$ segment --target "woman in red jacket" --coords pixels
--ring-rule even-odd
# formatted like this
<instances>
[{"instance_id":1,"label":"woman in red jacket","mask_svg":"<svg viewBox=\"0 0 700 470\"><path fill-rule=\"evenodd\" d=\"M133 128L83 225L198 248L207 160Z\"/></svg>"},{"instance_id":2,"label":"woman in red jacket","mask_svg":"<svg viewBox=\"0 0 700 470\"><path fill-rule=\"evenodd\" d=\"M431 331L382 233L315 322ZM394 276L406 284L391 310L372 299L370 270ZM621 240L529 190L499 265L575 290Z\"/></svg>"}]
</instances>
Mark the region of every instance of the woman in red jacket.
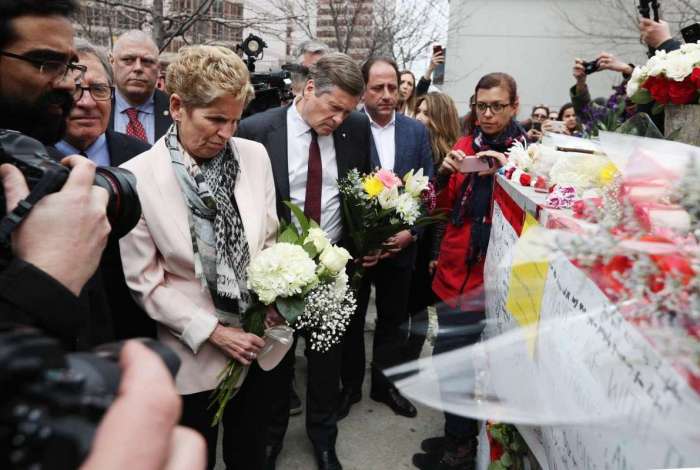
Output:
<instances>
[{"instance_id":1,"label":"woman in red jacket","mask_svg":"<svg viewBox=\"0 0 700 470\"><path fill-rule=\"evenodd\" d=\"M441 302L437 305L439 329L433 353L435 355L478 342L483 326L485 304L483 275L484 263L490 235L492 200L495 173L506 161L506 153L515 140L526 144L527 134L516 120L519 104L516 83L511 76L501 73L493 73L483 77L476 86L474 107L478 123L472 133L460 139L444 160L438 172L438 207L447 211L448 216L439 250L432 289ZM445 438L429 438L421 444L426 454L414 454L413 462L420 469L458 470L473 468L476 453L477 421L445 413ZM462 160L475 157L490 162L491 168L485 171L462 173L460 169Z\"/></svg>"}]
</instances>

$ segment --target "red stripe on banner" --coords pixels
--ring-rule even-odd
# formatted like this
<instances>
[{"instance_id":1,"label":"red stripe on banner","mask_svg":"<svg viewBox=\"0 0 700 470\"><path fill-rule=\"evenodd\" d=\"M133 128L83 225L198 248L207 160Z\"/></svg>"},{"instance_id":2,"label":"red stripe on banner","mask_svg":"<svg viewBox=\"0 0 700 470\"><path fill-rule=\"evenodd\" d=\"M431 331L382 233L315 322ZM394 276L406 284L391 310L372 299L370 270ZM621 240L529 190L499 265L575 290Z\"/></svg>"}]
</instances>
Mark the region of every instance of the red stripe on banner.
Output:
<instances>
[{"instance_id":1,"label":"red stripe on banner","mask_svg":"<svg viewBox=\"0 0 700 470\"><path fill-rule=\"evenodd\" d=\"M494 199L499 205L506 219L511 225L519 236L521 234L525 218L525 212L511 197L502 187L500 184L496 183L494 191Z\"/></svg>"}]
</instances>

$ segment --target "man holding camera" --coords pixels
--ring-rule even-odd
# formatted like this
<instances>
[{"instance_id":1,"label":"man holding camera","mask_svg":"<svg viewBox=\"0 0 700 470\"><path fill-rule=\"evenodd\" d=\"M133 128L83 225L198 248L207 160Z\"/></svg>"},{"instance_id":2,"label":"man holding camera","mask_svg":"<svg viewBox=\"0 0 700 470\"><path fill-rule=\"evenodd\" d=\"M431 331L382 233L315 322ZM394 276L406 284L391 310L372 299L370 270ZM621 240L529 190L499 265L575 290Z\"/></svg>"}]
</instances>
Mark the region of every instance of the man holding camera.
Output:
<instances>
[{"instance_id":1,"label":"man holding camera","mask_svg":"<svg viewBox=\"0 0 700 470\"><path fill-rule=\"evenodd\" d=\"M112 338L109 330L105 331L101 325L103 318L95 318L87 299L80 293L97 268L110 228L106 215L107 192L94 186L95 164L76 156L71 156L62 161L73 169L62 190L41 199L12 234L11 246L3 249L3 265L0 274L0 319L34 325L59 338L69 349L82 349ZM65 132L66 118L72 107L76 83L84 72L76 64L77 58L73 46L73 30L69 18L76 8L71 0L47 2L1 0L0 5L0 105L5 112L0 115L0 128L14 129L37 139L46 145L55 143ZM29 190L21 171L12 165L1 165L0 169L8 214L28 195Z\"/></svg>"},{"instance_id":2,"label":"man holding camera","mask_svg":"<svg viewBox=\"0 0 700 470\"><path fill-rule=\"evenodd\" d=\"M29 212L15 211L18 206L26 211L29 189L23 173L14 165L0 164L0 176L7 214L20 216L7 245L0 247L0 321L33 325L56 337L69 349L81 349L110 338L102 333L88 302L81 293L97 269L110 229L106 212L108 193L95 185L95 163L73 154L61 162L72 169L61 190L47 195L34 203ZM76 84L85 70L76 64L70 16L78 9L74 0L0 0L0 104L5 112L0 115L0 129L16 130L49 145L59 140L63 134L76 90ZM199 469L204 467L205 454L202 437L177 425L181 407L170 374L154 353L137 344L126 344L120 357L123 376L116 399L97 429L91 451L82 469ZM0 150L0 163L9 160L3 146ZM0 224L4 234L6 225L13 218L5 216ZM46 458L40 445L36 458Z\"/></svg>"}]
</instances>

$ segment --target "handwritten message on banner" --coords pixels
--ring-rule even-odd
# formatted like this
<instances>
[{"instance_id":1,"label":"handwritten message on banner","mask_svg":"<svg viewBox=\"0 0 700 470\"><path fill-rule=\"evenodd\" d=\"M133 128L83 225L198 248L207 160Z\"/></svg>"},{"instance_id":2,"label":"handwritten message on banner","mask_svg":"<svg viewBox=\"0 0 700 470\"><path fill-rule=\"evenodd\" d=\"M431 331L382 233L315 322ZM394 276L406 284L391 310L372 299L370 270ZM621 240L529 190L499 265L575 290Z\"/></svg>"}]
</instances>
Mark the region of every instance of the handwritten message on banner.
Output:
<instances>
[{"instance_id":1,"label":"handwritten message on banner","mask_svg":"<svg viewBox=\"0 0 700 470\"><path fill-rule=\"evenodd\" d=\"M536 355L524 343L522 354L515 358L513 368L548 370L549 386L580 408L582 413L594 416L603 409L614 409L625 418L624 426L599 424L591 425L532 427L520 426L522 433L543 467L554 470L587 469L593 470L659 468L700 467L700 445L697 440L698 432L683 427L689 423L700 423L700 401L680 376L639 331L615 311L605 308L610 303L592 281L565 258L558 258L543 266L547 273L536 272L542 289L516 287L520 303L529 305L527 312L531 319L536 315L540 324L586 314L585 321L572 322L572 328L563 327L556 334L540 335L535 338ZM488 324L484 335L491 337L521 326L523 310L512 309L513 280L528 274L511 266L518 255L517 250L518 237L496 203L494 209L492 231L485 273ZM532 295L530 299L522 299L523 295Z\"/></svg>"}]
</instances>

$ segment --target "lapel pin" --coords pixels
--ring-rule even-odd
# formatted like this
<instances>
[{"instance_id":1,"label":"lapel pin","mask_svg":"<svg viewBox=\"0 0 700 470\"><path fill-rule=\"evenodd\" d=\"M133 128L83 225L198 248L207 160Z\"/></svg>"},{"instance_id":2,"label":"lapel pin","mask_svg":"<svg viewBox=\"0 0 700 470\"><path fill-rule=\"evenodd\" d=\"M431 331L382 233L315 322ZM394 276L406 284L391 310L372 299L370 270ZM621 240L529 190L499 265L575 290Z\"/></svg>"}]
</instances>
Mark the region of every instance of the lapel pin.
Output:
<instances>
[{"instance_id":1,"label":"lapel pin","mask_svg":"<svg viewBox=\"0 0 700 470\"><path fill-rule=\"evenodd\" d=\"M347 136L347 135L344 131L341 135L343 139L344 137L344 140Z\"/></svg>"}]
</instances>

